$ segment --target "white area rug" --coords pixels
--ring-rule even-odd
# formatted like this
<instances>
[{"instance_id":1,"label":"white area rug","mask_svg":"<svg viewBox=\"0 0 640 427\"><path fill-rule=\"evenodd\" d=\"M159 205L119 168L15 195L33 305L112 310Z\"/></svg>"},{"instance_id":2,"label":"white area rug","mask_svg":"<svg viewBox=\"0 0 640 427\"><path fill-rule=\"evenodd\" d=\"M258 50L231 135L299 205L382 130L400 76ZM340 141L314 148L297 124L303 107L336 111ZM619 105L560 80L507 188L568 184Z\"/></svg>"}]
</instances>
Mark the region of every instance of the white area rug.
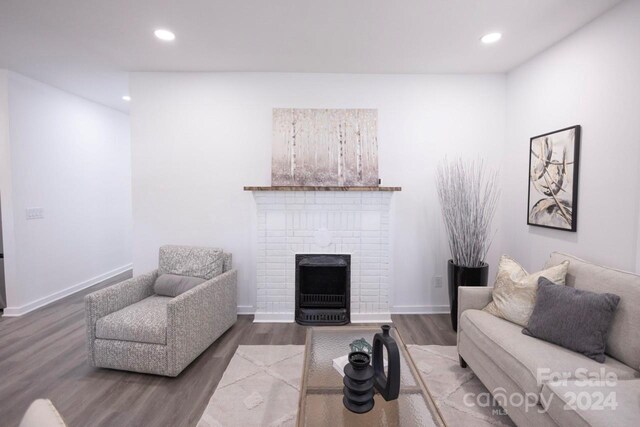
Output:
<instances>
[{"instance_id":1,"label":"white area rug","mask_svg":"<svg viewBox=\"0 0 640 427\"><path fill-rule=\"evenodd\" d=\"M499 405L494 402L488 391L469 368L460 368L456 346L430 346L407 345L409 351L423 380L440 411L447 425L451 427L466 426L480 427L485 426L515 426Z\"/></svg>"},{"instance_id":2,"label":"white area rug","mask_svg":"<svg viewBox=\"0 0 640 427\"><path fill-rule=\"evenodd\" d=\"M303 364L304 346L239 346L201 418L197 427L258 427L295 426L297 410ZM508 416L502 414L499 406L481 407L475 403L469 406L468 402L476 402L476 397L482 393L488 393L486 389L469 369L460 368L455 346L419 346L413 345L408 347L418 369L449 427L480 426L514 426Z\"/></svg>"}]
</instances>

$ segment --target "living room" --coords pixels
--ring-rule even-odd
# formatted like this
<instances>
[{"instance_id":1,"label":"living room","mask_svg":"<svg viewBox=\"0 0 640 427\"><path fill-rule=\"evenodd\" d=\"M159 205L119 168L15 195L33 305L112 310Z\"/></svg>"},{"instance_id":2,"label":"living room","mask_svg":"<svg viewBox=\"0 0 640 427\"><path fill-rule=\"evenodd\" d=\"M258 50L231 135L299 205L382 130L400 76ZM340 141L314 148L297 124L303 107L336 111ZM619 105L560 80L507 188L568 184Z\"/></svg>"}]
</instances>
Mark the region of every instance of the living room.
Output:
<instances>
[{"instance_id":1,"label":"living room","mask_svg":"<svg viewBox=\"0 0 640 427\"><path fill-rule=\"evenodd\" d=\"M640 174L636 165L640 159L640 0L325 1L81 1L8 0L0 5L0 370L0 425L27 426L498 425L634 425L640 414L640 310Z\"/></svg>"}]
</instances>

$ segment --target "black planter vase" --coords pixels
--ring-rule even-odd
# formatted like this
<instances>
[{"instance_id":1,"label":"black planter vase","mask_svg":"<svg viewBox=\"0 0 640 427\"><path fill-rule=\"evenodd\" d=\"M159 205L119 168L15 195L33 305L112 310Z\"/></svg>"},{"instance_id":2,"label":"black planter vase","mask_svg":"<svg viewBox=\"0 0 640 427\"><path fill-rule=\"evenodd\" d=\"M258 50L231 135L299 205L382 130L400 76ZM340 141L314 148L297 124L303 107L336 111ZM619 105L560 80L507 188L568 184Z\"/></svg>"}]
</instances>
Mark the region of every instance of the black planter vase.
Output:
<instances>
[{"instance_id":1,"label":"black planter vase","mask_svg":"<svg viewBox=\"0 0 640 427\"><path fill-rule=\"evenodd\" d=\"M355 413L365 413L371 410L374 405L374 369L370 364L371 358L366 352L356 351L350 353L348 357L349 364L345 366L344 371L345 375L343 379L344 388L343 389L343 403L346 408Z\"/></svg>"},{"instance_id":2,"label":"black planter vase","mask_svg":"<svg viewBox=\"0 0 640 427\"><path fill-rule=\"evenodd\" d=\"M489 266L486 262L480 267L466 267L455 265L452 260L448 260L448 285L451 317L451 321L454 331L457 331L458 296L458 286L487 286Z\"/></svg>"},{"instance_id":3,"label":"black planter vase","mask_svg":"<svg viewBox=\"0 0 640 427\"><path fill-rule=\"evenodd\" d=\"M400 385L400 358L399 349L395 339L389 335L390 325L382 325L382 333L375 334L373 342L373 368L375 372L375 387L386 401L397 399L399 395ZM388 375L385 375L383 352L383 346L387 348L388 366Z\"/></svg>"}]
</instances>

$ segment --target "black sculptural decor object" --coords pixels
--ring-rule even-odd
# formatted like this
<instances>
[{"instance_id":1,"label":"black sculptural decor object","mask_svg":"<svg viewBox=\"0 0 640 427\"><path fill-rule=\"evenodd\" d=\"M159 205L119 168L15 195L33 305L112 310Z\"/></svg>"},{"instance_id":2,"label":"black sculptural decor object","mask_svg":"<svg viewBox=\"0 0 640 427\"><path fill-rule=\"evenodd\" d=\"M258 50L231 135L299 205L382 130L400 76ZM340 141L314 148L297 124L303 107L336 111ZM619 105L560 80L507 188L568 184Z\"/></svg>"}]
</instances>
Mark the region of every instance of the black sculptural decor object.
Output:
<instances>
[{"instance_id":1,"label":"black sculptural decor object","mask_svg":"<svg viewBox=\"0 0 640 427\"><path fill-rule=\"evenodd\" d=\"M399 395L400 387L400 355L398 346L394 338L389 335L390 325L382 325L382 333L378 333L374 336L373 345L373 368L375 373L375 377L374 381L375 387L386 401L397 399ZM383 346L387 348L388 364L388 375L385 375Z\"/></svg>"},{"instance_id":2,"label":"black sculptural decor object","mask_svg":"<svg viewBox=\"0 0 640 427\"><path fill-rule=\"evenodd\" d=\"M350 353L348 357L349 363L345 366L344 371L345 375L343 379L344 388L343 389L343 403L346 408L355 413L365 413L371 410L374 406L374 384L373 380L374 374L374 369L370 364L371 358L366 352L356 351Z\"/></svg>"}]
</instances>

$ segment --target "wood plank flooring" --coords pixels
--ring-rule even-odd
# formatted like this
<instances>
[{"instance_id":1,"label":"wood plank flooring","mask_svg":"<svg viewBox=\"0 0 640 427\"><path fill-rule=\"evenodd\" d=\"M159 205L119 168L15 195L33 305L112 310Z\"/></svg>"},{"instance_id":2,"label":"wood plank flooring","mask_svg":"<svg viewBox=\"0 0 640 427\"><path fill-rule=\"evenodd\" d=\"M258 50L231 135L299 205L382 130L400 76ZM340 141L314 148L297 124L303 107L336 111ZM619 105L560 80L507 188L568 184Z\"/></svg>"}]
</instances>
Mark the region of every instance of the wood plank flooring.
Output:
<instances>
[{"instance_id":1,"label":"wood plank flooring","mask_svg":"<svg viewBox=\"0 0 640 427\"><path fill-rule=\"evenodd\" d=\"M0 318L0 426L17 426L27 407L34 399L44 397L51 399L70 427L101 426L195 426L238 345L265 345L304 344L306 328L296 324L253 324L253 316L240 316L238 322L176 378L170 378L88 367L85 351L84 295L130 277L129 272L18 318ZM447 315L397 315L392 318L407 344L455 345L456 338Z\"/></svg>"}]
</instances>

